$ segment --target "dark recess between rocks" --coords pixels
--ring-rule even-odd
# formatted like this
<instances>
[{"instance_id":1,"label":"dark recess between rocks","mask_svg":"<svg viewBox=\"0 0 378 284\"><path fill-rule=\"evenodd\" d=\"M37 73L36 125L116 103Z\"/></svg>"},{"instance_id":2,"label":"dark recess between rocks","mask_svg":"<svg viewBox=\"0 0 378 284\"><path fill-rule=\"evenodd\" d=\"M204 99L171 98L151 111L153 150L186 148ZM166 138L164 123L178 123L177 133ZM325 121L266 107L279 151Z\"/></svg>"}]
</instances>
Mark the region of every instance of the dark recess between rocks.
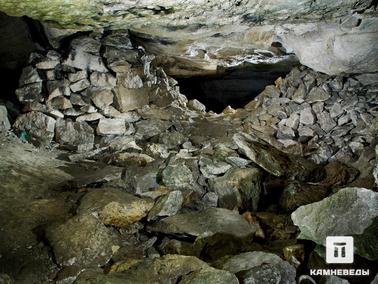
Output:
<instances>
[{"instance_id":1,"label":"dark recess between rocks","mask_svg":"<svg viewBox=\"0 0 378 284\"><path fill-rule=\"evenodd\" d=\"M179 82L180 90L189 100L196 99L205 105L207 110L211 110L218 113L222 112L228 105L235 109L243 107L263 91L266 86L274 84L274 81L281 76L283 77L290 72L292 66L280 66L267 64L263 65L259 64L254 66L247 66L241 69L228 70L224 74L215 76L204 76L185 78L174 78Z\"/></svg>"}]
</instances>

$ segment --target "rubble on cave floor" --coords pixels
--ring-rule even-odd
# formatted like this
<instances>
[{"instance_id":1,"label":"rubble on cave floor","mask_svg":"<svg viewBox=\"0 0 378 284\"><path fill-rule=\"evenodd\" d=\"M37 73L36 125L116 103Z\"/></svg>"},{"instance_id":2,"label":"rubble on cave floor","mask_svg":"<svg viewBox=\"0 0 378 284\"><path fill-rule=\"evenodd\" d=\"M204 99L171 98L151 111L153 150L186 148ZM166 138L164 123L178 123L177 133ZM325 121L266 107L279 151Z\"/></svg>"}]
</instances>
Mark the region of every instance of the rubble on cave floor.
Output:
<instances>
[{"instance_id":1,"label":"rubble on cave floor","mask_svg":"<svg viewBox=\"0 0 378 284\"><path fill-rule=\"evenodd\" d=\"M0 204L1 220L0 263L2 280L9 276L18 283L95 283L223 283L295 283L297 278L319 263L324 263L321 252L324 244L317 235L303 232L317 224L310 219L308 225L301 216L308 210L325 210L331 214L339 210L333 201L343 197L348 205L357 199L361 207L355 207L352 215L342 221L362 225L357 228L344 226L342 234L358 234L362 240L376 234L377 210L370 210L367 218L366 207L377 208L377 195L373 172L376 165L374 147L377 135L376 78L362 75L348 78L327 76L302 66L293 69L287 77L277 79L275 86L269 86L254 100L241 109L226 108L222 113L205 112L206 107L196 100L189 101L180 93L176 81L151 64L152 57L142 53L129 43L115 44L118 35L110 33L100 40L87 35L73 39L67 58L54 51L32 55L28 66L24 68L16 94L24 109L10 129L5 106L0 105L0 181ZM372 267L377 255L367 254L363 247L356 251L356 260L366 267ZM331 224L324 222L324 231L332 231Z\"/></svg>"}]
</instances>

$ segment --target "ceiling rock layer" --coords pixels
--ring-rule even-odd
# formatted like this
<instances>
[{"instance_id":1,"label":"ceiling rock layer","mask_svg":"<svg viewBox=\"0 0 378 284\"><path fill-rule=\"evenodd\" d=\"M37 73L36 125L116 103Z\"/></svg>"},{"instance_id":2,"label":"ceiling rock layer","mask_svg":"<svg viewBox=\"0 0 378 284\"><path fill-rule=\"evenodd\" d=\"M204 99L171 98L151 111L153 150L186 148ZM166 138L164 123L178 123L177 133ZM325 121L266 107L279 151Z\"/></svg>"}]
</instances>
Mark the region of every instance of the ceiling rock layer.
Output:
<instances>
[{"instance_id":1,"label":"ceiling rock layer","mask_svg":"<svg viewBox=\"0 0 378 284\"><path fill-rule=\"evenodd\" d=\"M231 66L246 62L257 64L263 63L274 64L293 60L286 55L293 52L302 64L329 75L378 72L378 21L377 4L375 0L265 0L228 0L224 1L210 0L142 0L137 1L121 0L50 0L47 6L46 1L34 0L21 1L11 0L1 0L0 10L12 16L26 15L32 18L40 20L49 26L50 37L60 37L63 28L69 32L84 30L129 29L133 32L136 41L141 44L149 51L158 55L157 61L166 67L167 72L173 75L189 76L195 74L210 74Z\"/></svg>"}]
</instances>

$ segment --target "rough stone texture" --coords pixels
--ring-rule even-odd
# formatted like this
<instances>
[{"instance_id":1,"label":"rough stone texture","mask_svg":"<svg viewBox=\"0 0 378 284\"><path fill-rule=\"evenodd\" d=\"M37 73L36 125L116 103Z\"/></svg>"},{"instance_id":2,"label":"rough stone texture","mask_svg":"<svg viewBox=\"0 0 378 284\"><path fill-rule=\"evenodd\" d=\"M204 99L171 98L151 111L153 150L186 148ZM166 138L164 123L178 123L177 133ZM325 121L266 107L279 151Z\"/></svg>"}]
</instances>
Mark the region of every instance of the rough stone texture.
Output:
<instances>
[{"instance_id":1,"label":"rough stone texture","mask_svg":"<svg viewBox=\"0 0 378 284\"><path fill-rule=\"evenodd\" d=\"M183 195L181 191L174 191L170 192L164 196L159 198L152 209L150 211L148 215L148 220L153 220L157 218L158 217L163 217L172 216L174 215L180 210L184 200Z\"/></svg>"},{"instance_id":2,"label":"rough stone texture","mask_svg":"<svg viewBox=\"0 0 378 284\"><path fill-rule=\"evenodd\" d=\"M147 259L140 263L121 273L115 273L103 274L103 272L97 270L93 271L89 270L82 273L74 284L99 283L117 284L126 283L133 283L137 284L150 283L177 283L179 279L186 275L190 275L191 272L198 271L202 269L212 269L209 265L197 258L192 256L172 255L167 255L154 259Z\"/></svg>"},{"instance_id":3,"label":"rough stone texture","mask_svg":"<svg viewBox=\"0 0 378 284\"><path fill-rule=\"evenodd\" d=\"M47 237L53 248L56 259L59 264L64 266L79 265L83 266L96 265L103 265L112 257L112 246L119 244L115 234L111 228L107 228L98 220L94 216L87 214L75 216L59 226L50 228L47 233Z\"/></svg>"},{"instance_id":4,"label":"rough stone texture","mask_svg":"<svg viewBox=\"0 0 378 284\"><path fill-rule=\"evenodd\" d=\"M215 269L213 268L205 268L198 271L190 273L189 275L183 277L183 278L180 282L180 284L198 284L208 283L231 284L238 284L239 282L235 275L227 271Z\"/></svg>"},{"instance_id":5,"label":"rough stone texture","mask_svg":"<svg viewBox=\"0 0 378 284\"><path fill-rule=\"evenodd\" d=\"M54 136L54 132L56 120L51 117L39 112L33 111L22 115L18 117L13 126L16 129L20 131L26 131L30 133L34 138L41 142L50 142Z\"/></svg>"},{"instance_id":6,"label":"rough stone texture","mask_svg":"<svg viewBox=\"0 0 378 284\"><path fill-rule=\"evenodd\" d=\"M107 90L96 90L92 92L91 93L91 99L96 107L102 110L103 110L109 106L113 103L113 94L111 91Z\"/></svg>"},{"instance_id":7,"label":"rough stone texture","mask_svg":"<svg viewBox=\"0 0 378 284\"><path fill-rule=\"evenodd\" d=\"M125 227L138 221L147 215L149 210L152 208L153 204L152 200L138 198L126 192L120 190L109 188L101 188L103 189L93 190L84 196L78 209L78 213L85 213L98 212L101 221L106 225L110 225L118 227Z\"/></svg>"},{"instance_id":8,"label":"rough stone texture","mask_svg":"<svg viewBox=\"0 0 378 284\"><path fill-rule=\"evenodd\" d=\"M209 180L209 184L210 190L216 193L219 199L218 203L220 207L229 209L240 208L256 211L259 203L261 190L261 183L262 175L260 170L256 168L252 168L242 169L234 168L221 177L212 179Z\"/></svg>"},{"instance_id":9,"label":"rough stone texture","mask_svg":"<svg viewBox=\"0 0 378 284\"><path fill-rule=\"evenodd\" d=\"M126 123L124 119L111 119L101 118L99 121L96 131L98 135L121 135L125 133L126 131Z\"/></svg>"},{"instance_id":10,"label":"rough stone texture","mask_svg":"<svg viewBox=\"0 0 378 284\"><path fill-rule=\"evenodd\" d=\"M88 124L84 122L74 122L67 120L58 119L56 126L55 134L56 136L56 140L60 145L69 149L80 151L85 151L93 149L94 137L94 132L92 128Z\"/></svg>"},{"instance_id":11,"label":"rough stone texture","mask_svg":"<svg viewBox=\"0 0 378 284\"><path fill-rule=\"evenodd\" d=\"M8 118L8 114L7 109L5 105L0 104L0 133L1 131L5 131L9 129L10 129L11 126Z\"/></svg>"},{"instance_id":12,"label":"rough stone texture","mask_svg":"<svg viewBox=\"0 0 378 284\"><path fill-rule=\"evenodd\" d=\"M375 180L376 185L378 186L378 144L375 149L376 157L374 172L373 173Z\"/></svg>"},{"instance_id":13,"label":"rough stone texture","mask_svg":"<svg viewBox=\"0 0 378 284\"><path fill-rule=\"evenodd\" d=\"M301 232L299 238L311 240L321 245L325 245L326 236L338 236L343 235L354 236L355 252L356 253L368 259L373 260L378 259L377 251L378 252L377 244L375 237L377 233L378 199L378 195L376 192L362 188L344 188L333 195L321 201L301 207L291 214L294 224L298 226Z\"/></svg>"},{"instance_id":14,"label":"rough stone texture","mask_svg":"<svg viewBox=\"0 0 378 284\"><path fill-rule=\"evenodd\" d=\"M280 274L279 281L274 283L285 284L292 284L296 283L295 279L296 275L296 269L287 262L283 260L275 254L258 251L248 252L233 256L226 260L222 263L218 263L215 267L235 273L248 270L247 279L255 274L254 278L255 277L260 274L260 276L265 277L261 275L263 272L264 266L260 266L265 263L270 265L274 267L274 272ZM266 277L274 277L272 275Z\"/></svg>"},{"instance_id":15,"label":"rough stone texture","mask_svg":"<svg viewBox=\"0 0 378 284\"><path fill-rule=\"evenodd\" d=\"M162 54L158 59L168 66L169 71L183 74L196 71L215 72L218 66L231 61L230 65L244 61L259 62L264 61L269 63L286 60L280 56L262 56L253 50L259 49L272 50L278 55L280 51L271 49L272 42L281 42L288 53L294 51L302 63L316 70L330 74L377 72L377 48L376 43L377 19L371 10L367 10L371 5L371 1L348 0L344 1L323 1L315 3L311 0L298 2L287 0L277 2L253 0L246 2L225 1L222 6L216 1L156 1L152 2L146 0L135 2L110 2L82 0L74 0L67 2L57 0L49 5L44 5L36 0L21 3L11 0L4 0L0 5L0 10L10 15L26 15L49 23L54 27L62 27L67 29L90 30L98 28L115 29L119 28L131 29L136 39L144 44L149 50ZM81 45L77 45L74 52L70 54L66 64L83 69L87 68L103 72L107 70L97 56L89 52ZM327 20L327 24L319 23L320 19ZM352 11L361 11L366 13L352 14ZM173 63L170 58L177 56Z\"/></svg>"}]
</instances>

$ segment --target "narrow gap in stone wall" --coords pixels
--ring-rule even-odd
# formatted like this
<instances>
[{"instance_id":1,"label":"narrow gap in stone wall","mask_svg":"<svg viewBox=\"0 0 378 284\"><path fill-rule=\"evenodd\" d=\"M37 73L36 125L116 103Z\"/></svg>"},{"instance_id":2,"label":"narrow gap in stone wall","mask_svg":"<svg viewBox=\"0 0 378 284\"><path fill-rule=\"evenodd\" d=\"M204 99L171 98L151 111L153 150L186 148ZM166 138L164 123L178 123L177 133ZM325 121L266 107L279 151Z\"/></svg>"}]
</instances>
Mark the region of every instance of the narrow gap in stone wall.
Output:
<instances>
[{"instance_id":1,"label":"narrow gap in stone wall","mask_svg":"<svg viewBox=\"0 0 378 284\"><path fill-rule=\"evenodd\" d=\"M207 110L219 113L223 111L228 105L235 109L243 107L263 91L266 86L272 85L277 78L284 76L290 72L290 69L285 66L274 66L267 64L265 65L256 67L252 66L230 70L221 75L209 77L202 76L198 77L180 78L174 78L179 82L180 90L189 100L196 99L205 105Z\"/></svg>"}]
</instances>

